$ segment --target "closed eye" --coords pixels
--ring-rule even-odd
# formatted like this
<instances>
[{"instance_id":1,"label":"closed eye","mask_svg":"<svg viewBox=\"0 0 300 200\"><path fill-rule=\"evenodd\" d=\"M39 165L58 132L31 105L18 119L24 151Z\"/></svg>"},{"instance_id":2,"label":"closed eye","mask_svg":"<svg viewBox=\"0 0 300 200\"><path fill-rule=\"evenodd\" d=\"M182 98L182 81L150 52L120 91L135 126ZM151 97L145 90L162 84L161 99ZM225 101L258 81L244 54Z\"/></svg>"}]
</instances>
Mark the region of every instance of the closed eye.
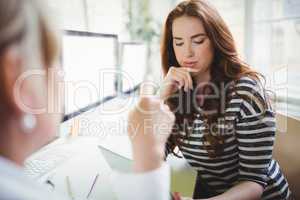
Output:
<instances>
[{"instance_id":1,"label":"closed eye","mask_svg":"<svg viewBox=\"0 0 300 200\"><path fill-rule=\"evenodd\" d=\"M178 46L182 46L183 44L183 42L177 43L175 41L175 45Z\"/></svg>"},{"instance_id":2,"label":"closed eye","mask_svg":"<svg viewBox=\"0 0 300 200\"><path fill-rule=\"evenodd\" d=\"M201 44L206 40L205 39L198 41L194 41L194 43L199 44Z\"/></svg>"}]
</instances>

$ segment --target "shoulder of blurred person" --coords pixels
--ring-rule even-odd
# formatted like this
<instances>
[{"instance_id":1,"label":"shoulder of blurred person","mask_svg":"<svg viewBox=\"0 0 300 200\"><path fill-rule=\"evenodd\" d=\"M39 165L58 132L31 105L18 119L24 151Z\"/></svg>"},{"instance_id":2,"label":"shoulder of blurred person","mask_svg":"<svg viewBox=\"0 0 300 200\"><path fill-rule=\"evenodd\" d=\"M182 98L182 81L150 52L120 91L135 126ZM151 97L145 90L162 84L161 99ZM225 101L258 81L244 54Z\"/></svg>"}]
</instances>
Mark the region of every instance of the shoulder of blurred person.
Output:
<instances>
[{"instance_id":1,"label":"shoulder of blurred person","mask_svg":"<svg viewBox=\"0 0 300 200\"><path fill-rule=\"evenodd\" d=\"M40 199L47 200L61 200L64 198L53 192L48 190L44 185L36 183L36 182L23 174L22 168L16 165L10 161L0 156L0 189L1 187L0 194L0 199L3 200L42 200Z\"/></svg>"}]
</instances>

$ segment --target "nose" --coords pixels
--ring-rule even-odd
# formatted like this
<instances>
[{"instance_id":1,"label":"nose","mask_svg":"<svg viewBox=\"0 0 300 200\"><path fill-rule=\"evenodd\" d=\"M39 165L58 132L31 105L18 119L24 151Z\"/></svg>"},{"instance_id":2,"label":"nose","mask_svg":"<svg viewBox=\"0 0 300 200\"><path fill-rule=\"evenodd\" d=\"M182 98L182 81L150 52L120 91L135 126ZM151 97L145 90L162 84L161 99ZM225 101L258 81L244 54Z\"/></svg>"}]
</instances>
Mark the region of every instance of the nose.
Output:
<instances>
[{"instance_id":1,"label":"nose","mask_svg":"<svg viewBox=\"0 0 300 200\"><path fill-rule=\"evenodd\" d=\"M194 55L194 51L191 44L187 44L185 50L185 57L193 57Z\"/></svg>"}]
</instances>

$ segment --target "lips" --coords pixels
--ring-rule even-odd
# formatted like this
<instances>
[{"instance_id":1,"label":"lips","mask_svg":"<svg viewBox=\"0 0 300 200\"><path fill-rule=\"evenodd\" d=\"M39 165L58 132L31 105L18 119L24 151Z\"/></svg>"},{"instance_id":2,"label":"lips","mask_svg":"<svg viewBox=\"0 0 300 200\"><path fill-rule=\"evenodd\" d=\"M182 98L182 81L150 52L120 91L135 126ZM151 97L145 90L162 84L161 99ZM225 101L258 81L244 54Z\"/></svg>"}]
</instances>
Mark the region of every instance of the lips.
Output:
<instances>
[{"instance_id":1,"label":"lips","mask_svg":"<svg viewBox=\"0 0 300 200\"><path fill-rule=\"evenodd\" d=\"M183 63L185 67L189 67L192 68L196 65L197 61L188 61L190 62L185 62Z\"/></svg>"}]
</instances>

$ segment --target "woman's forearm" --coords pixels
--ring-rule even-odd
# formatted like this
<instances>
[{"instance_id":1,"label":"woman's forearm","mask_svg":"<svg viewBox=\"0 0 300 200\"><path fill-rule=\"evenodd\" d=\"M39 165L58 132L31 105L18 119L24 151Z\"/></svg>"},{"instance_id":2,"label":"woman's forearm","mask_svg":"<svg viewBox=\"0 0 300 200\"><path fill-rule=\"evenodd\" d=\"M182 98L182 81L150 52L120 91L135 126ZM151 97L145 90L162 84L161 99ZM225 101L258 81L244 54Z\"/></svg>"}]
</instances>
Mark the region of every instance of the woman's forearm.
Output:
<instances>
[{"instance_id":1,"label":"woman's forearm","mask_svg":"<svg viewBox=\"0 0 300 200\"><path fill-rule=\"evenodd\" d=\"M263 192L263 187L257 183L249 181L244 181L246 182L242 182L228 190L228 191L222 194L208 199L211 200L242 200L257 200L261 199L261 196Z\"/></svg>"}]
</instances>

